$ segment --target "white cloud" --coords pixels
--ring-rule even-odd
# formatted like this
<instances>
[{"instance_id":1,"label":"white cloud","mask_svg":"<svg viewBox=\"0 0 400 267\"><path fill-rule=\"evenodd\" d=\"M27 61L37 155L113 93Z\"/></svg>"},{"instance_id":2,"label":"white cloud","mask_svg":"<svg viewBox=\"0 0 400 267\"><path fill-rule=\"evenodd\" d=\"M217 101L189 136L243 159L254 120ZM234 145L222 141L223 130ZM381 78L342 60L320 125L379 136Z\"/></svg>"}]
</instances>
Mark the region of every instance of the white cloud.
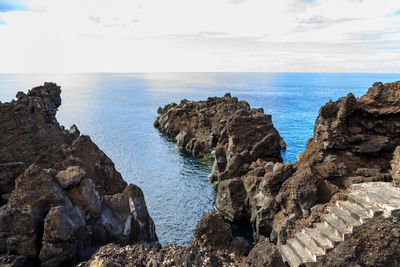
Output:
<instances>
[{"instance_id":1,"label":"white cloud","mask_svg":"<svg viewBox=\"0 0 400 267\"><path fill-rule=\"evenodd\" d=\"M143 1L121 0L24 0L27 10L0 13L0 18L7 24L0 24L0 72L135 72L158 71L335 71L400 72L400 15L394 15L400 8L399 0L315 0L311 1L295 0L272 1L268 0L168 0L149 0Z\"/></svg>"}]
</instances>

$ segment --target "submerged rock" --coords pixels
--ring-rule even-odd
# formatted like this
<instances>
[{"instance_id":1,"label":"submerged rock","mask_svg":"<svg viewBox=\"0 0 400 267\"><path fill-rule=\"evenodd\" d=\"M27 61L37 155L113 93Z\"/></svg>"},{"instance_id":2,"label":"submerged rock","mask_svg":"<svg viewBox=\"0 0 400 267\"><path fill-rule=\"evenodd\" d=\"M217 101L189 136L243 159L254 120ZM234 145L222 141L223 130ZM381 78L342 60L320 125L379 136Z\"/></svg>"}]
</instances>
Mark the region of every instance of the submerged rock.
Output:
<instances>
[{"instance_id":1,"label":"submerged rock","mask_svg":"<svg viewBox=\"0 0 400 267\"><path fill-rule=\"evenodd\" d=\"M60 87L52 83L45 83L44 86L37 87L25 94L20 91L17 95L18 100L0 105L0 186L1 199L0 218L0 262L10 266L29 265L56 266L74 264L88 257L101 246L111 242L123 245L138 243L159 244L153 221L148 213L143 194L139 187L126 184L112 162L91 140L88 136L81 135L75 125L68 131L58 124L55 116L57 109L61 104Z\"/></svg>"}]
</instances>

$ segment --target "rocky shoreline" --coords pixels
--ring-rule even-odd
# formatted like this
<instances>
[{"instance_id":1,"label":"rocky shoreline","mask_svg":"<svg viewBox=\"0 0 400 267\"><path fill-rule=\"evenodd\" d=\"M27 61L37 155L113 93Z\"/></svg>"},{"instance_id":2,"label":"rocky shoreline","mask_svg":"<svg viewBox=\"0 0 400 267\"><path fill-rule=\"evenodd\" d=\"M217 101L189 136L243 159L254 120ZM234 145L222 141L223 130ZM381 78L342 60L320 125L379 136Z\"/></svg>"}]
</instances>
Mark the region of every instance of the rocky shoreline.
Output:
<instances>
[{"instance_id":1,"label":"rocky shoreline","mask_svg":"<svg viewBox=\"0 0 400 267\"><path fill-rule=\"evenodd\" d=\"M159 245L154 224L148 212L142 191L138 186L126 184L110 159L87 136L81 135L74 124L68 131L57 122L55 115L61 103L61 88L51 82L35 88L26 93L18 92L17 99L9 103L0 103L0 236L0 264L6 266L130 266L286 266L276 245L284 243L300 229L319 221L328 206L337 201L346 199L346 189L353 184L376 181L393 182L397 187L400 179L400 82L386 84L375 83L364 96L357 98L350 94L334 102L330 101L320 109L314 128L314 135L307 143L306 150L299 154L295 163L282 163L281 152L287 146L272 123L271 116L228 94L223 97L213 97L203 101L182 100L179 105L174 103L158 109L158 116L154 124L160 131L174 138L178 146L196 156L215 155L214 166L209 178L216 188L215 212L205 213L196 226L193 239L187 247L167 246L163 248ZM327 253L323 266L374 265L397 265L400 249L398 224L387 218L379 217L371 220L355 231L351 237ZM249 244L241 237L232 237L231 226L224 220L251 225L257 244L250 250Z\"/></svg>"}]
</instances>

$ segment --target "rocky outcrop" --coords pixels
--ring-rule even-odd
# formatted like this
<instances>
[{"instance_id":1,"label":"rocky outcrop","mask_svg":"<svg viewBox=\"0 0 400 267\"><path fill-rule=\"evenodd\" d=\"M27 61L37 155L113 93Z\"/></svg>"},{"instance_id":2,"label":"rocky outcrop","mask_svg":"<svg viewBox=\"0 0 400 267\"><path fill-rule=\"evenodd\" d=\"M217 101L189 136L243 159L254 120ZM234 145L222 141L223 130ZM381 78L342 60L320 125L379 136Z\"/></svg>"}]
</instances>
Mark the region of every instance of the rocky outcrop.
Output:
<instances>
[{"instance_id":1,"label":"rocky outcrop","mask_svg":"<svg viewBox=\"0 0 400 267\"><path fill-rule=\"evenodd\" d=\"M221 98L215 97L209 98L205 101L194 101L182 100L180 104L173 103L157 110L159 114L154 125L164 133L173 137L179 146L189 151L195 156L210 154L215 148L215 158L212 172L209 176L211 182L217 186L217 195L215 209L222 213L227 220L238 222L248 222L251 215L248 203L249 199L249 188L244 184L243 177L255 168L256 162L263 164L267 162L283 162L280 153L286 146L273 124L270 115L265 115L262 108L256 109L250 109L250 105L244 101L240 101L236 98L228 94Z\"/></svg>"},{"instance_id":2,"label":"rocky outcrop","mask_svg":"<svg viewBox=\"0 0 400 267\"><path fill-rule=\"evenodd\" d=\"M190 244L184 247L176 246L167 246L163 248L152 247L141 245L132 245L123 247L112 244L103 247L93 255L89 261L80 264L81 267L86 266L152 266L156 267L159 266L238 266L246 256L250 249L249 244L241 237L232 238L231 226L223 220L221 216L213 212L203 213L202 219L198 223L194 232L194 237Z\"/></svg>"},{"instance_id":3,"label":"rocky outcrop","mask_svg":"<svg viewBox=\"0 0 400 267\"><path fill-rule=\"evenodd\" d=\"M375 83L364 96L357 98L350 94L334 102L331 101L321 108L314 127L314 136L307 142L306 150L298 155L296 163L287 165L291 170L283 174L283 179L273 179L276 188L265 186L267 175L273 176L273 171L264 167L266 175L255 189L255 193L249 200L252 212L252 224L256 233L269 236L274 242L285 242L287 237L292 237L297 224L306 221L310 215L315 216L311 210L316 205L329 202L335 194L340 192L352 184L373 181L392 181L390 162L393 156L393 151L400 143L400 102L399 98L400 82L387 84ZM260 174L265 172L259 169Z\"/></svg>"},{"instance_id":4,"label":"rocky outcrop","mask_svg":"<svg viewBox=\"0 0 400 267\"><path fill-rule=\"evenodd\" d=\"M158 245L154 224L148 213L143 194L139 187L126 184L112 162L88 137L80 134L76 126L72 126L68 131L58 124L55 116L57 109L61 104L60 87L52 83L45 83L44 86L34 88L26 94L19 92L16 101L0 104L0 186L2 198L0 212L0 262L10 266L19 266L17 264L51 266L70 265L88 257L101 246L111 242L123 245L139 243Z\"/></svg>"}]
</instances>

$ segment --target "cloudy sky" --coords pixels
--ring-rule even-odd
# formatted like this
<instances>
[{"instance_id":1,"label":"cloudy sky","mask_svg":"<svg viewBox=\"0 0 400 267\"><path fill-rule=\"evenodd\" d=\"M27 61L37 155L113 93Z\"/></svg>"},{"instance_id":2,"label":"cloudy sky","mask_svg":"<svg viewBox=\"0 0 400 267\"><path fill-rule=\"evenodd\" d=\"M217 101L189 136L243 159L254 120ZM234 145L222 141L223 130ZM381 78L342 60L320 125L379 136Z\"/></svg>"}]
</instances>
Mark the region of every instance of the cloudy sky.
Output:
<instances>
[{"instance_id":1,"label":"cloudy sky","mask_svg":"<svg viewBox=\"0 0 400 267\"><path fill-rule=\"evenodd\" d=\"M307 72L400 72L400 0L169 0L22 0L18 1L0 0L0 73L33 72L101 72L212 71Z\"/></svg>"}]
</instances>

